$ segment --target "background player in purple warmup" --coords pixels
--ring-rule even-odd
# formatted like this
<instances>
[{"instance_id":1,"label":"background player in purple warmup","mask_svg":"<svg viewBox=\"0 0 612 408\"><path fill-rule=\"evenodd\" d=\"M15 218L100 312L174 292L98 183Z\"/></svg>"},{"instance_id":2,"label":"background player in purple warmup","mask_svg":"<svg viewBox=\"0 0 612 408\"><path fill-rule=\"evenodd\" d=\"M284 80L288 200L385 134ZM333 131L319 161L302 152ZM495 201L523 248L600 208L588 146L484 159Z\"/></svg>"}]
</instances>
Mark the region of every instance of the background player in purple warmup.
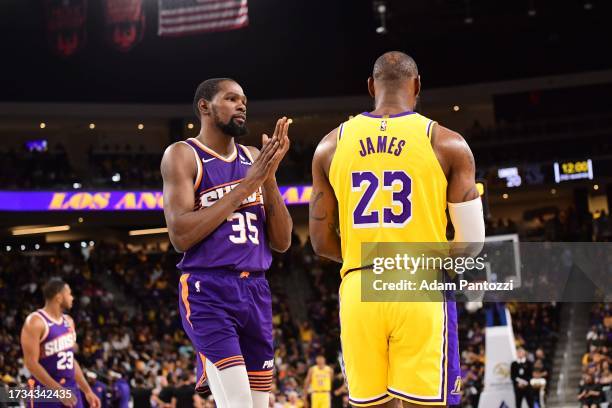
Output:
<instances>
[{"instance_id":1,"label":"background player in purple warmup","mask_svg":"<svg viewBox=\"0 0 612 408\"><path fill-rule=\"evenodd\" d=\"M128 408L130 400L131 393L130 392L130 386L124 375L114 371L110 371L110 378L112 379L112 383L113 399L112 403L114 407L119 408Z\"/></svg>"},{"instance_id":2,"label":"background player in purple warmup","mask_svg":"<svg viewBox=\"0 0 612 408\"><path fill-rule=\"evenodd\" d=\"M92 371L87 371L85 376L93 392L98 398L100 401L100 408L108 408L109 404L107 395L108 389L105 383L99 380L96 373ZM84 402L85 408L88 408L88 404ZM84 394L82 396L84 399Z\"/></svg>"},{"instance_id":3,"label":"background player in purple warmup","mask_svg":"<svg viewBox=\"0 0 612 408\"><path fill-rule=\"evenodd\" d=\"M21 343L24 355L24 362L33 377L29 382L32 387L40 386L49 389L57 390L70 389L72 398L63 399L61 403L39 402L34 402L27 406L51 408L66 406L83 407L77 387L82 391L91 408L100 408L100 401L94 393L86 380L80 367L74 356L74 348L76 344L76 332L73 319L64 312L72 308L73 298L69 285L57 278L52 278L43 288L43 294L45 298L45 306L29 315L26 319L21 335Z\"/></svg>"},{"instance_id":4,"label":"background player in purple warmup","mask_svg":"<svg viewBox=\"0 0 612 408\"><path fill-rule=\"evenodd\" d=\"M246 97L240 85L230 78L208 79L198 86L194 99L194 110L201 123L201 131L197 137L173 144L165 152L161 165L164 187L164 211L172 245L185 255L178 266L182 273L179 290L179 306L184 328L197 352L197 391L204 391L207 382L219 407L267 407L272 382L274 357L270 290L264 274L271 264L271 248L282 253L290 247L292 221L276 184L275 172L289 148L288 128L291 121L284 117L278 120L273 136L262 135L262 150L237 144L234 138L246 135Z\"/></svg>"}]
</instances>

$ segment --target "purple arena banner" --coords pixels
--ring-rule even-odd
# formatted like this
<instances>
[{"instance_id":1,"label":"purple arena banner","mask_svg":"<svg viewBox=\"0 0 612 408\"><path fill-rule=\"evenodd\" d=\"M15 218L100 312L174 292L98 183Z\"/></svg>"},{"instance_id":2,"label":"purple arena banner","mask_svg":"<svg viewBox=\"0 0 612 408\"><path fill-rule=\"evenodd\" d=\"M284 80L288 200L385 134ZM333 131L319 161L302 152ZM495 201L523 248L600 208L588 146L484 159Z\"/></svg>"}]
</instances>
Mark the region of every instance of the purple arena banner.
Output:
<instances>
[{"instance_id":1,"label":"purple arena banner","mask_svg":"<svg viewBox=\"0 0 612 408\"><path fill-rule=\"evenodd\" d=\"M72 191L0 191L0 211L135 211L158 211L163 210L163 196L161 191L90 191L74 190ZM278 187L287 205L299 205L308 204L312 191L312 186L302 185L298 186L284 186Z\"/></svg>"}]
</instances>

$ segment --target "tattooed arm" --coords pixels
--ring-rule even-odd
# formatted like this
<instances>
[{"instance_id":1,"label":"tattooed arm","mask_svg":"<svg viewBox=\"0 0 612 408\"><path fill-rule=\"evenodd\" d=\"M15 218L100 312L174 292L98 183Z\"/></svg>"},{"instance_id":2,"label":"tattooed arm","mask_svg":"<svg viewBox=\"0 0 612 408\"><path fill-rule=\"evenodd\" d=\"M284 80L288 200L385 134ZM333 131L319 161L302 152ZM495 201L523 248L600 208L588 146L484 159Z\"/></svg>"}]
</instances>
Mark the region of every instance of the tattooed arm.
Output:
<instances>
[{"instance_id":1,"label":"tattooed arm","mask_svg":"<svg viewBox=\"0 0 612 408\"><path fill-rule=\"evenodd\" d=\"M468 145L462 136L458 133L437 124L435 124L432 133L432 145L448 181L447 194L447 201L450 203L459 203L473 200L479 196L475 182L475 164L473 155Z\"/></svg>"},{"instance_id":2,"label":"tattooed arm","mask_svg":"<svg viewBox=\"0 0 612 408\"><path fill-rule=\"evenodd\" d=\"M439 125L435 125L432 135L432 145L448 181L447 190L447 196L449 215L455 231L451 253L458 255L466 255L473 256L479 253L482 248L485 237L485 230L482 204L475 183L475 168L474 157L469 147L461 135Z\"/></svg>"},{"instance_id":3,"label":"tattooed arm","mask_svg":"<svg viewBox=\"0 0 612 408\"><path fill-rule=\"evenodd\" d=\"M309 229L311 241L314 251L317 255L342 263L342 258L338 220L338 203L334 192L328 178L330 165L336 148L336 129L324 137L319 144L313 157L312 168L313 188L310 202L309 215Z\"/></svg>"}]
</instances>

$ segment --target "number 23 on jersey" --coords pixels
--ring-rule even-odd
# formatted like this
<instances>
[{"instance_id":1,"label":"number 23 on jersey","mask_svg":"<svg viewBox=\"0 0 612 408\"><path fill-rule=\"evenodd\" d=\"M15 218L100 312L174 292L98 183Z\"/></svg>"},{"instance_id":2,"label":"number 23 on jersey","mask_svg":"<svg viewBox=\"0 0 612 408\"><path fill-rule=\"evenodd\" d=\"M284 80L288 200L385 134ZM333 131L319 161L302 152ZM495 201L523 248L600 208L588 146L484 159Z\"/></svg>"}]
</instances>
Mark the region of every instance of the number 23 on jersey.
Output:
<instances>
[{"instance_id":1,"label":"number 23 on jersey","mask_svg":"<svg viewBox=\"0 0 612 408\"><path fill-rule=\"evenodd\" d=\"M412 179L404 170L385 170L380 174L370 171L356 171L351 173L351 192L362 192L361 197L353 210L352 216L354 228L401 228L408 224L412 215L411 197L412 189ZM388 190L391 194L391 203L382 207L382 211L370 209L382 192Z\"/></svg>"}]
</instances>

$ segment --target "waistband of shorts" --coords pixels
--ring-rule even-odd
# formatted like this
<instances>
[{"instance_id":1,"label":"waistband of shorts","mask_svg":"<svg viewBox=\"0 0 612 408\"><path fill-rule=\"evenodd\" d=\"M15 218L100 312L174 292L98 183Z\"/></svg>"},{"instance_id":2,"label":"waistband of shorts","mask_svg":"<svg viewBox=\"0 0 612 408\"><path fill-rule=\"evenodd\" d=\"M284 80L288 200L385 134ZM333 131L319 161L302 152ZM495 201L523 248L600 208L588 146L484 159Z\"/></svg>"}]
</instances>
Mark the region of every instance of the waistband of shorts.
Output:
<instances>
[{"instance_id":1,"label":"waistband of shorts","mask_svg":"<svg viewBox=\"0 0 612 408\"><path fill-rule=\"evenodd\" d=\"M64 388L78 389L78 385L75 377L71 378L63 378L59 381L61 386ZM28 379L27 387L39 388L44 389L48 389L48 387L34 377L33 376Z\"/></svg>"},{"instance_id":2,"label":"waistband of shorts","mask_svg":"<svg viewBox=\"0 0 612 408\"><path fill-rule=\"evenodd\" d=\"M238 271L234 270L214 269L206 269L208 270L188 271L183 271L182 274L188 273L193 276L203 276L226 277L233 277L243 279L261 279L265 278L265 271Z\"/></svg>"},{"instance_id":3,"label":"waistband of shorts","mask_svg":"<svg viewBox=\"0 0 612 408\"><path fill-rule=\"evenodd\" d=\"M368 270L373 268L373 265L365 265L367 266L362 266L349 269L343 272L341 276L341 279L344 279L349 273L364 270Z\"/></svg>"}]
</instances>

